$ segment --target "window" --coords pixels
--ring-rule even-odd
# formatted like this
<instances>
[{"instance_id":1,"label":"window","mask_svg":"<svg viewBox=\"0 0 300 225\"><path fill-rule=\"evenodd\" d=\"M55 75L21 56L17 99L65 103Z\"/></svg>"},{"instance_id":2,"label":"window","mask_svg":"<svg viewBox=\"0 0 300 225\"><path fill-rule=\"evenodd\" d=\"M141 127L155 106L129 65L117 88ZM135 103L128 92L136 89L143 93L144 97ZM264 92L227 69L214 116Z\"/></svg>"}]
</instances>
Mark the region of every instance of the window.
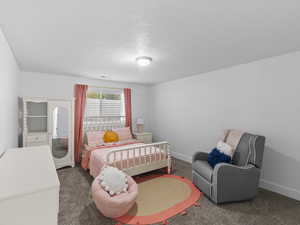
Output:
<instances>
[{"instance_id":1,"label":"window","mask_svg":"<svg viewBox=\"0 0 300 225\"><path fill-rule=\"evenodd\" d=\"M89 129L95 130L104 129L108 129L112 127L116 127L123 126L125 122L124 98L122 89L98 88L89 88L87 94L85 116L85 126L89 126Z\"/></svg>"}]
</instances>

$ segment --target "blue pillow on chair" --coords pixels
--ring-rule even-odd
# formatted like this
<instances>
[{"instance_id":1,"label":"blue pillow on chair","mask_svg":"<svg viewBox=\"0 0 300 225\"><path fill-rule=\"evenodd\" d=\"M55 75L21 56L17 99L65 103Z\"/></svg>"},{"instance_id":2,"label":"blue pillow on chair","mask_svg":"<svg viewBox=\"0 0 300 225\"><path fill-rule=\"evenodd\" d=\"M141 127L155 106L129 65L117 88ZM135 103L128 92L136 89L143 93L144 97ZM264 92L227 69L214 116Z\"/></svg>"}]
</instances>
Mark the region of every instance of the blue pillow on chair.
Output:
<instances>
[{"instance_id":1,"label":"blue pillow on chair","mask_svg":"<svg viewBox=\"0 0 300 225\"><path fill-rule=\"evenodd\" d=\"M218 149L216 148L215 148L209 153L208 158L208 162L213 169L218 163L231 163L231 158L230 156L225 154Z\"/></svg>"}]
</instances>

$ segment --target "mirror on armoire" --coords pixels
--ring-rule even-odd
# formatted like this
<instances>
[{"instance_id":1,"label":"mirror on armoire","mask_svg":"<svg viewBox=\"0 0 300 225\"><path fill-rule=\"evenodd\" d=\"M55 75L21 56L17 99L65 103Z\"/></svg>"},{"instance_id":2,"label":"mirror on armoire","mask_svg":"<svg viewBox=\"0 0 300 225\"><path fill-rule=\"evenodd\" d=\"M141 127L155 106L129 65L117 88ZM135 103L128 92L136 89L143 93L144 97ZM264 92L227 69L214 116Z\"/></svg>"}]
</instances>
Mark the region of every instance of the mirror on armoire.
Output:
<instances>
[{"instance_id":1,"label":"mirror on armoire","mask_svg":"<svg viewBox=\"0 0 300 225\"><path fill-rule=\"evenodd\" d=\"M54 108L53 113L53 124L52 129L53 127L52 134L52 153L55 158L62 158L66 156L68 152L69 127L68 109L59 106Z\"/></svg>"}]
</instances>

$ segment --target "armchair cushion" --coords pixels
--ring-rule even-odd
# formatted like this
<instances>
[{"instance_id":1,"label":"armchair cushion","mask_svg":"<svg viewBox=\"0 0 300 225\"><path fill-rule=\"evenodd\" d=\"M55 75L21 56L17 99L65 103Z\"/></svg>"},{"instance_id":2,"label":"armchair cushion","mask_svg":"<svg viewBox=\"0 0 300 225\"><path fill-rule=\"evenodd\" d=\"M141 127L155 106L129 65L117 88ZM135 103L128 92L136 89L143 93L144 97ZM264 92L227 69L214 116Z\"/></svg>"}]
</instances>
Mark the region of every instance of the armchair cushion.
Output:
<instances>
[{"instance_id":1,"label":"armchair cushion","mask_svg":"<svg viewBox=\"0 0 300 225\"><path fill-rule=\"evenodd\" d=\"M253 165L242 166L238 166L231 164L224 163L220 163L214 168L213 172L215 179L223 178L227 176L229 178L235 179L239 177L239 176L243 177L244 176L249 176L248 178L254 175L254 176L259 175L259 171L261 171Z\"/></svg>"},{"instance_id":2,"label":"armchair cushion","mask_svg":"<svg viewBox=\"0 0 300 225\"><path fill-rule=\"evenodd\" d=\"M194 171L195 171L204 178L211 183L212 181L213 168L210 166L206 160L197 160L193 162L192 167Z\"/></svg>"},{"instance_id":3,"label":"armchair cushion","mask_svg":"<svg viewBox=\"0 0 300 225\"><path fill-rule=\"evenodd\" d=\"M251 135L250 135L246 133L246 134L243 135L239 143L236 151L233 158L233 164L240 166L245 166L247 163L247 159L250 152L249 146L250 138L251 140Z\"/></svg>"},{"instance_id":4,"label":"armchair cushion","mask_svg":"<svg viewBox=\"0 0 300 225\"><path fill-rule=\"evenodd\" d=\"M196 160L200 160L207 161L208 157L208 153L206 152L196 152L193 156L193 157L192 161L195 162Z\"/></svg>"}]
</instances>

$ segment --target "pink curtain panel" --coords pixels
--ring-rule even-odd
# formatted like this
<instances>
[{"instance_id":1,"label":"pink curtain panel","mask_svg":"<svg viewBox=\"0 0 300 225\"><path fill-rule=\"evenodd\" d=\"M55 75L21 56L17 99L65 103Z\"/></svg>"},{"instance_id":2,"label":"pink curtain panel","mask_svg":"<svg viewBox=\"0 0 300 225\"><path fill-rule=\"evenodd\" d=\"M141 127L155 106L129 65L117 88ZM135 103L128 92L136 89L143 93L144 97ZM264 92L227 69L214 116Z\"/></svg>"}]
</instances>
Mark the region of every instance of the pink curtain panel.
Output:
<instances>
[{"instance_id":1,"label":"pink curtain panel","mask_svg":"<svg viewBox=\"0 0 300 225\"><path fill-rule=\"evenodd\" d=\"M74 139L75 155L75 161L79 163L81 159L81 150L83 134L83 122L85 110L86 98L86 94L88 87L87 85L81 85L77 84L76 86L75 84L75 129L74 133L75 135Z\"/></svg>"},{"instance_id":2,"label":"pink curtain panel","mask_svg":"<svg viewBox=\"0 0 300 225\"><path fill-rule=\"evenodd\" d=\"M124 91L125 108L125 114L126 118L125 125L126 127L130 127L131 133L132 131L132 114L131 97L131 89L127 88L125 88Z\"/></svg>"}]
</instances>

